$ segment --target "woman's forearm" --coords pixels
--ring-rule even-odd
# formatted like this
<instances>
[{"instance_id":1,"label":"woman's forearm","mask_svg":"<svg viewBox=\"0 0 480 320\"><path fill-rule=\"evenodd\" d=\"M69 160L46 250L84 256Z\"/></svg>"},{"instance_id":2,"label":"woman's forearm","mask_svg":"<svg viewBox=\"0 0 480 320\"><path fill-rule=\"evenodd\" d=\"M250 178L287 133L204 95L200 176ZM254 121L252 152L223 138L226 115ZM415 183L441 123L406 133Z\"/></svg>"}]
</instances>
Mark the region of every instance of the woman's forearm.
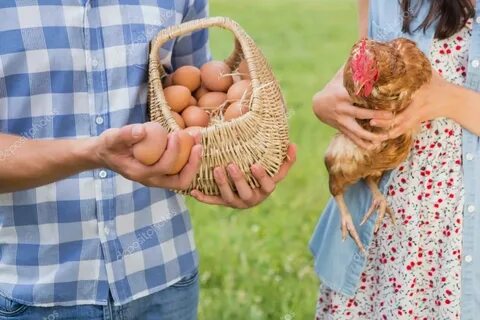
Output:
<instances>
[{"instance_id":1,"label":"woman's forearm","mask_svg":"<svg viewBox=\"0 0 480 320\"><path fill-rule=\"evenodd\" d=\"M32 140L24 137L4 134L0 134L0 193L12 192L44 185L67 177L85 170L94 169L97 165L95 159L94 151L95 143L93 139L66 140Z\"/></svg>"},{"instance_id":2,"label":"woman's forearm","mask_svg":"<svg viewBox=\"0 0 480 320\"><path fill-rule=\"evenodd\" d=\"M369 8L369 0L358 0L358 18L359 38L367 38L368 36L368 30Z\"/></svg>"},{"instance_id":3,"label":"woman's forearm","mask_svg":"<svg viewBox=\"0 0 480 320\"><path fill-rule=\"evenodd\" d=\"M480 93L459 86L455 86L452 90L452 94L447 109L447 117L459 123L460 125L474 134L480 136Z\"/></svg>"}]
</instances>

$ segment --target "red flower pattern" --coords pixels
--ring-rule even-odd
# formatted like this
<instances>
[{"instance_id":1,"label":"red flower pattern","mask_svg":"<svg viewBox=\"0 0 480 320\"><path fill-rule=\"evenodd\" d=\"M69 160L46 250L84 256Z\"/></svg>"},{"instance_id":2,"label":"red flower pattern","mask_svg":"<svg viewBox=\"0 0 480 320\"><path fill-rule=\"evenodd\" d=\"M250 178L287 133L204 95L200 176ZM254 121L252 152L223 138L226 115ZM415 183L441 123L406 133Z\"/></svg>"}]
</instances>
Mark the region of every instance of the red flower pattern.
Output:
<instances>
[{"instance_id":1,"label":"red flower pattern","mask_svg":"<svg viewBox=\"0 0 480 320\"><path fill-rule=\"evenodd\" d=\"M462 131L460 126L451 120L442 118L424 123L408 159L394 172L388 191L388 200L391 207L397 215L397 224L393 226L387 218L369 248L366 268L361 276L359 288L354 298L349 298L337 293L325 286L321 288L317 309L316 320L331 319L365 320L376 319L407 319L411 320L450 319L460 319L462 224L463 207L462 144ZM434 40L431 51L432 66L441 73L443 77L452 82L461 85L465 82L468 59L468 40L471 35L472 24L470 20L463 30L446 40Z\"/></svg>"}]
</instances>

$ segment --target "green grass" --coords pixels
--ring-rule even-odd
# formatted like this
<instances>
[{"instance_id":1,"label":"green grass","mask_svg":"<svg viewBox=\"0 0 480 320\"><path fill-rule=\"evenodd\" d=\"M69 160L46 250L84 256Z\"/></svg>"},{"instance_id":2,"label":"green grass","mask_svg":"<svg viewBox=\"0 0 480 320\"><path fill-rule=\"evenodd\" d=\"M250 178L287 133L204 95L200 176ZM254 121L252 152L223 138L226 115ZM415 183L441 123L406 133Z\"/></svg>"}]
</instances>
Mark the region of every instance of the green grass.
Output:
<instances>
[{"instance_id":1,"label":"green grass","mask_svg":"<svg viewBox=\"0 0 480 320\"><path fill-rule=\"evenodd\" d=\"M317 121L311 110L311 96L325 84L344 61L356 36L356 18L355 1L339 0L210 0L211 15L229 16L241 24L256 41L269 60L280 82L290 110L291 140L298 144L298 160L288 177L277 189L273 196L258 207L247 211L239 211L202 205L189 199L201 261L201 295L199 318L208 320L227 319L289 319L287 315L291 315L295 319L313 319L319 282L314 274L312 261L307 245L320 213L328 197L327 180L323 163L323 154L333 131ZM211 43L215 59L222 59L231 52L233 41L230 32L212 30Z\"/></svg>"}]
</instances>

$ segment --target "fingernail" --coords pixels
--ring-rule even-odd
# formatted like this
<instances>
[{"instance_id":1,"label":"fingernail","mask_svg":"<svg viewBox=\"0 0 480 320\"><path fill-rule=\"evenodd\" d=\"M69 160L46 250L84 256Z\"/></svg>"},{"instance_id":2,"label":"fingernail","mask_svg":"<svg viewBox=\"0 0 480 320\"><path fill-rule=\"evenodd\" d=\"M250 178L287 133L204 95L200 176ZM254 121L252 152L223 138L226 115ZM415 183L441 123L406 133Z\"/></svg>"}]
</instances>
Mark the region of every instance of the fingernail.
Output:
<instances>
[{"instance_id":1,"label":"fingernail","mask_svg":"<svg viewBox=\"0 0 480 320\"><path fill-rule=\"evenodd\" d=\"M141 124L135 124L134 126L133 124L132 131L132 136L134 137L138 137L142 135L143 131L143 125Z\"/></svg>"},{"instance_id":2,"label":"fingernail","mask_svg":"<svg viewBox=\"0 0 480 320\"><path fill-rule=\"evenodd\" d=\"M220 180L221 178L221 169L219 168L215 168L214 171L214 175L215 179Z\"/></svg>"},{"instance_id":3,"label":"fingernail","mask_svg":"<svg viewBox=\"0 0 480 320\"><path fill-rule=\"evenodd\" d=\"M370 123L372 126L376 126L377 124L377 122L373 120L371 120Z\"/></svg>"},{"instance_id":4,"label":"fingernail","mask_svg":"<svg viewBox=\"0 0 480 320\"><path fill-rule=\"evenodd\" d=\"M232 164L229 164L227 168L230 174L236 175L238 171L237 171L236 167Z\"/></svg>"}]
</instances>

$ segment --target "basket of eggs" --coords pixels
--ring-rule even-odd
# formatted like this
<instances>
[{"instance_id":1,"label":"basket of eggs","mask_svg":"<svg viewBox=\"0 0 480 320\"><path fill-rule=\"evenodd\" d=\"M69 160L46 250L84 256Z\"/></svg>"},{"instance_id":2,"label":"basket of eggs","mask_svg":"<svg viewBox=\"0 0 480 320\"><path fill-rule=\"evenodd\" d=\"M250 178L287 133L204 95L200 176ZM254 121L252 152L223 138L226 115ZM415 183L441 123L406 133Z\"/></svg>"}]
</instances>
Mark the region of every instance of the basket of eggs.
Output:
<instances>
[{"instance_id":1,"label":"basket of eggs","mask_svg":"<svg viewBox=\"0 0 480 320\"><path fill-rule=\"evenodd\" d=\"M279 86L266 59L249 35L235 22L228 18L215 17L191 21L164 29L152 40L149 58L149 74L148 103L150 120L160 123L168 132L179 131L179 135L181 153L186 149L185 156L179 154L178 167L173 170L172 174L177 173L188 160L188 149L192 147L193 141L190 136L200 132L203 149L201 167L199 172L188 190L178 191L184 193L196 189L208 195L218 195L219 191L213 176L213 168L235 163L245 175L247 181L252 188L259 187L258 183L251 173L250 168L255 163L260 163L271 177L278 171L286 156L289 140L286 106ZM199 68L192 66L181 67L168 75L160 62L159 50L166 42L186 34L209 27L219 27L232 31L235 38L234 52L224 61L209 61Z\"/></svg>"}]
</instances>

